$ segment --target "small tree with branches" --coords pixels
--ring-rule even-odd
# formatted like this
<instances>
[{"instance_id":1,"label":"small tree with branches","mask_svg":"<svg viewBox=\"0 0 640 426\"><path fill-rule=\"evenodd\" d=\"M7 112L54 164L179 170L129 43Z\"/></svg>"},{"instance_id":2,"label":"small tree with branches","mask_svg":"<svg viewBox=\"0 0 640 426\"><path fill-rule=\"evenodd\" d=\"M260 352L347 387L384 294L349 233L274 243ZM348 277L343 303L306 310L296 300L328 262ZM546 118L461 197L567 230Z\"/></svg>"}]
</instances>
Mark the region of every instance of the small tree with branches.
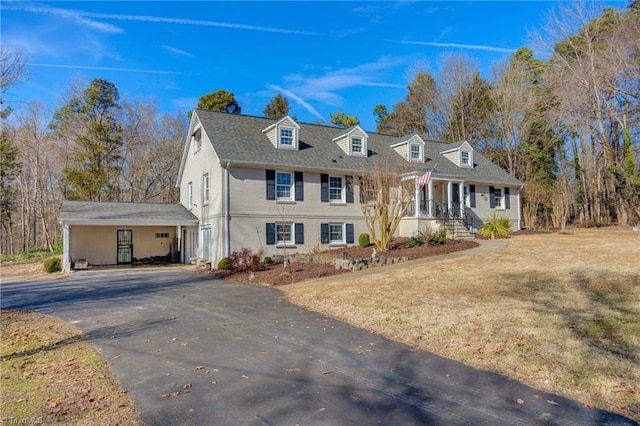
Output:
<instances>
[{"instance_id":1,"label":"small tree with branches","mask_svg":"<svg viewBox=\"0 0 640 426\"><path fill-rule=\"evenodd\" d=\"M374 162L371 172L364 172L358 177L360 190L360 205L371 240L375 245L378 251L385 251L389 249L392 240L403 217L410 211L415 193L415 179L407 177L405 171L399 168L393 168L383 160Z\"/></svg>"}]
</instances>

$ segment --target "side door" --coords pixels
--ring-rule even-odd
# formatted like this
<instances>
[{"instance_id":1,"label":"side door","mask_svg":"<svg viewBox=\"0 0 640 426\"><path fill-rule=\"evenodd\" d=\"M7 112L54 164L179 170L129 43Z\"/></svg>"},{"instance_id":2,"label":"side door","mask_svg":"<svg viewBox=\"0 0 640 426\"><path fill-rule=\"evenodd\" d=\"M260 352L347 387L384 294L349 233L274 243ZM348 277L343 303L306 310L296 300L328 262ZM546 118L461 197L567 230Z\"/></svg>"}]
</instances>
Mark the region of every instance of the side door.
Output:
<instances>
[{"instance_id":1,"label":"side door","mask_svg":"<svg viewBox=\"0 0 640 426\"><path fill-rule=\"evenodd\" d=\"M133 243L132 242L132 230L117 230L117 264L131 264L132 262Z\"/></svg>"}]
</instances>

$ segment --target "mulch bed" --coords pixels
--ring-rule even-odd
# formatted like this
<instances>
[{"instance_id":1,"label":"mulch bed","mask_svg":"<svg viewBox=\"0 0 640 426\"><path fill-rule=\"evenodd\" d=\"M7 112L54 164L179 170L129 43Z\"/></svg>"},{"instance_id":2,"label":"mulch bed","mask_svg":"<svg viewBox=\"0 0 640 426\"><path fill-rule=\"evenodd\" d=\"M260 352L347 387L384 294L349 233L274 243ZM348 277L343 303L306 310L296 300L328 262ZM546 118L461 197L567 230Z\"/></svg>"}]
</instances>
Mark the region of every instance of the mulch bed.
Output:
<instances>
[{"instance_id":1,"label":"mulch bed","mask_svg":"<svg viewBox=\"0 0 640 426\"><path fill-rule=\"evenodd\" d=\"M209 272L211 276L242 284L272 285L280 286L311 279L352 272L346 269L337 270L334 265L327 264L291 262L289 266L282 264L270 264L263 270L253 272L253 277L250 273L218 270ZM444 245L432 246L405 247L406 239L394 239L391 250L384 252L379 252L378 256L386 257L401 258L405 257L411 260L451 253L476 247L480 244L469 240L448 240ZM345 254L350 259L371 258L374 246L364 247L357 245L352 247L329 250L321 252L326 255L333 255L337 258L342 258Z\"/></svg>"}]
</instances>

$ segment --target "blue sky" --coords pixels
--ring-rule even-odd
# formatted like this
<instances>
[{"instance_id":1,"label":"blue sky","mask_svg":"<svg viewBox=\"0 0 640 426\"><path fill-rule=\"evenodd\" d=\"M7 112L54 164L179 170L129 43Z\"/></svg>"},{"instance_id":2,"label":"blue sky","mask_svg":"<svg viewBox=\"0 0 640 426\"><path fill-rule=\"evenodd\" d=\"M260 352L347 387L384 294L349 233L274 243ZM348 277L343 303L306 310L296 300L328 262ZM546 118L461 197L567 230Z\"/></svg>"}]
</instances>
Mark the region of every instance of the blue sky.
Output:
<instances>
[{"instance_id":1,"label":"blue sky","mask_svg":"<svg viewBox=\"0 0 640 426\"><path fill-rule=\"evenodd\" d=\"M262 116L265 105L279 92L290 99L292 115L305 122L329 121L329 114L339 110L358 117L364 130L375 131L374 106L383 103L389 108L406 96L407 86L417 65L436 74L441 54L463 53L477 60L485 77L490 77L491 64L507 57L518 48L529 44L528 31L540 28L546 15L557 3L540 1L528 2L505 1L445 2L418 1L410 2L319 2L299 1L224 2L214 1L182 2L161 1L25 2L2 1L0 8L2 44L10 48L22 50L29 58L28 79L3 96L16 110L25 102L38 100L53 110L57 107L71 79L79 76L87 83L96 76L113 82L126 100L156 100L161 112L187 111L196 105L199 96L220 89L234 93L245 114ZM613 3L624 8L624 2Z\"/></svg>"}]
</instances>

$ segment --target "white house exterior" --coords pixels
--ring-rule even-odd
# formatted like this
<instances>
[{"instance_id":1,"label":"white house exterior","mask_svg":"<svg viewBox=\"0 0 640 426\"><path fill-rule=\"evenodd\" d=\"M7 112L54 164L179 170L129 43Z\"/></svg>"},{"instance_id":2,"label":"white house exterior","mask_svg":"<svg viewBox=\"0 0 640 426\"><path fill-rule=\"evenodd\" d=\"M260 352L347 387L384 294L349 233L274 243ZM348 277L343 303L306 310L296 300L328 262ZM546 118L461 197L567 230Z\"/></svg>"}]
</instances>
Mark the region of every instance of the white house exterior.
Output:
<instances>
[{"instance_id":1,"label":"white house exterior","mask_svg":"<svg viewBox=\"0 0 640 426\"><path fill-rule=\"evenodd\" d=\"M520 196L521 182L474 150L467 142L449 144L422 140L417 134L398 137L368 133L358 126L347 129L313 124L298 123L288 116L279 120L197 109L193 111L181 161L177 185L180 189L180 203L198 219L198 226L186 227L183 259L198 258L210 260L213 266L232 251L247 248L270 256L350 245L357 242L359 234L367 232L360 205L360 189L357 177L371 171L377 160L406 169L406 179L416 179L431 170L431 178L425 186L415 184L412 213L401 221L398 236L410 236L425 224L435 224L445 215L463 223L471 230L476 230L494 213L510 218L513 230L520 229Z\"/></svg>"}]
</instances>

